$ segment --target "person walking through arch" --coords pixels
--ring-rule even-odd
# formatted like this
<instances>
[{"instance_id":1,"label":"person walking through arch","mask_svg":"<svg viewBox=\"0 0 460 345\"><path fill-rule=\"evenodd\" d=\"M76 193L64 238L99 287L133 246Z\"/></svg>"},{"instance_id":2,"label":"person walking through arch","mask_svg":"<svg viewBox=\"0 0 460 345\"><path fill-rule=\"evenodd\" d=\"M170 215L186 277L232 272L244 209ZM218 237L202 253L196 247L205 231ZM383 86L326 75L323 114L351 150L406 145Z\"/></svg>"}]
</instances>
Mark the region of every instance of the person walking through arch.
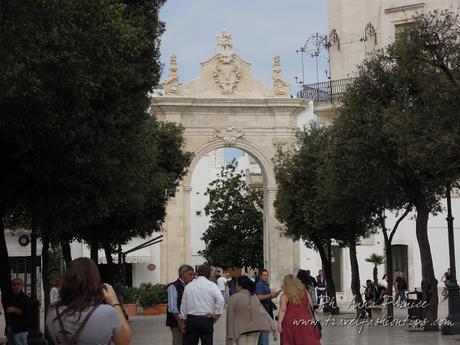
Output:
<instances>
[{"instance_id":1,"label":"person walking through arch","mask_svg":"<svg viewBox=\"0 0 460 345\"><path fill-rule=\"evenodd\" d=\"M222 314L225 303L221 293L216 284L209 280L211 273L211 268L207 265L200 265L197 270L198 278L187 284L184 290L180 311L180 316L184 321L181 326L184 334L184 345L198 345L199 340L201 340L201 345L213 345L213 340L214 322L218 320Z\"/></svg>"},{"instance_id":2,"label":"person walking through arch","mask_svg":"<svg viewBox=\"0 0 460 345\"><path fill-rule=\"evenodd\" d=\"M177 280L169 284L167 288L167 297L168 307L166 319L166 326L170 327L172 338L172 345L183 345L183 336L181 329L183 320L180 317L180 309L182 301L183 293L187 284L194 280L195 273L193 267L185 264L179 267Z\"/></svg>"},{"instance_id":3,"label":"person walking through arch","mask_svg":"<svg viewBox=\"0 0 460 345\"><path fill-rule=\"evenodd\" d=\"M312 302L308 292L301 281L291 274L284 277L282 288L284 289L280 301L280 309L278 323L278 329L281 334L281 345L320 345L320 341L314 325L314 311Z\"/></svg>"},{"instance_id":4,"label":"person walking through arch","mask_svg":"<svg viewBox=\"0 0 460 345\"><path fill-rule=\"evenodd\" d=\"M256 290L256 284L249 277L243 276L237 277L236 293L229 298L227 313L227 344L232 345L236 342L237 345L256 345L258 340L260 331L269 331L276 332L277 326L275 322L270 316L262 305L258 298L255 294Z\"/></svg>"},{"instance_id":5,"label":"person walking through arch","mask_svg":"<svg viewBox=\"0 0 460 345\"><path fill-rule=\"evenodd\" d=\"M102 284L99 272L96 265L91 259L82 257L72 261L64 276L60 295L61 299L49 308L46 318L46 326L55 344L72 343L79 345L106 345L112 342L116 345L129 345L131 341L131 332L113 288L108 284Z\"/></svg>"}]
</instances>

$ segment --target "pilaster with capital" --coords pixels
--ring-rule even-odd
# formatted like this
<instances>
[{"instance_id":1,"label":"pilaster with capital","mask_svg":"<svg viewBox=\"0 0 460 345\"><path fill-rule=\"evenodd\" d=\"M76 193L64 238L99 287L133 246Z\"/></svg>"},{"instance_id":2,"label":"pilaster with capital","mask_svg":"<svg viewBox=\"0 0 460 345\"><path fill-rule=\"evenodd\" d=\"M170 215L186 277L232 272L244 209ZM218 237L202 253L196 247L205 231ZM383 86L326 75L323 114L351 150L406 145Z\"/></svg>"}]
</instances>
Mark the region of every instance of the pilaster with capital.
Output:
<instances>
[{"instance_id":1,"label":"pilaster with capital","mask_svg":"<svg viewBox=\"0 0 460 345\"><path fill-rule=\"evenodd\" d=\"M299 267L299 245L287 237L282 236L282 226L275 216L274 202L276 198L277 188L276 186L267 186L264 195L264 209L266 225L266 231L264 234L264 264L266 260L270 274L270 280L272 287L277 288L281 286L284 276L288 274L296 274Z\"/></svg>"}]
</instances>

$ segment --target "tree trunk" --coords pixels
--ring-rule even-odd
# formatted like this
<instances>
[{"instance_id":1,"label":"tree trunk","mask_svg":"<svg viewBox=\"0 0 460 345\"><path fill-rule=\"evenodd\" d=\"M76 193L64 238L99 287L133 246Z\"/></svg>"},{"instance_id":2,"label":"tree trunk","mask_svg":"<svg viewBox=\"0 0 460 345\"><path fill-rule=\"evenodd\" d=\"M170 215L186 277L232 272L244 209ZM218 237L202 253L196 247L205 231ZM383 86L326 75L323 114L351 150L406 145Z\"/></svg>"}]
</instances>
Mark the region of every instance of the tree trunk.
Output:
<instances>
[{"instance_id":1,"label":"tree trunk","mask_svg":"<svg viewBox=\"0 0 460 345\"><path fill-rule=\"evenodd\" d=\"M438 326L434 323L438 316L438 300L437 281L434 274L433 264L430 246L428 238L427 227L429 214L429 210L427 206L423 204L424 205L416 205L417 216L416 219L416 231L417 239L420 251L422 271L422 280L421 285L422 289L423 299L428 302L428 306L425 310L425 317L427 322L424 328L425 331L438 331Z\"/></svg>"},{"instance_id":2,"label":"tree trunk","mask_svg":"<svg viewBox=\"0 0 460 345\"><path fill-rule=\"evenodd\" d=\"M61 240L61 246L65 263L65 267L68 269L72 260L71 249L69 241L65 240Z\"/></svg>"},{"instance_id":3,"label":"tree trunk","mask_svg":"<svg viewBox=\"0 0 460 345\"><path fill-rule=\"evenodd\" d=\"M374 283L377 287L378 283L378 269L376 264L374 264L373 273L373 277Z\"/></svg>"},{"instance_id":4,"label":"tree trunk","mask_svg":"<svg viewBox=\"0 0 460 345\"><path fill-rule=\"evenodd\" d=\"M98 243L96 242L92 242L90 245L90 256L93 261L98 265L98 248L99 250Z\"/></svg>"},{"instance_id":5,"label":"tree trunk","mask_svg":"<svg viewBox=\"0 0 460 345\"><path fill-rule=\"evenodd\" d=\"M334 315L339 313L339 309L337 305L336 287L332 275L332 264L330 259L331 255L330 248L331 244L329 240L328 247L328 253L325 252L324 248L318 240L318 242L314 241L320 255L322 263L322 268L324 272L327 286L326 288L328 297L330 303L327 303L327 309L325 306L325 311L327 311Z\"/></svg>"},{"instance_id":6,"label":"tree trunk","mask_svg":"<svg viewBox=\"0 0 460 345\"><path fill-rule=\"evenodd\" d=\"M45 309L44 308L45 316L49 306L50 302L50 295L49 272L49 229L45 224L42 228L42 266L43 264L42 271L42 281L44 293Z\"/></svg>"},{"instance_id":7,"label":"tree trunk","mask_svg":"<svg viewBox=\"0 0 460 345\"><path fill-rule=\"evenodd\" d=\"M405 212L400 216L394 225L389 237L388 235L386 226L385 217L383 211L380 215L380 224L384 238L385 245L386 265L386 273L388 276L388 287L385 292L385 294L387 297L387 316L390 321L392 321L394 316L393 295L393 272L392 241L400 223L408 215L412 208L412 207L410 204L406 206Z\"/></svg>"},{"instance_id":8,"label":"tree trunk","mask_svg":"<svg viewBox=\"0 0 460 345\"><path fill-rule=\"evenodd\" d=\"M11 283L11 269L9 263L8 251L6 243L5 235L4 222L3 224L4 210L1 204L0 206L0 281L1 297L1 301L3 306L3 310L6 310L10 303L11 298L12 294Z\"/></svg>"},{"instance_id":9,"label":"tree trunk","mask_svg":"<svg viewBox=\"0 0 460 345\"><path fill-rule=\"evenodd\" d=\"M360 290L360 285L359 266L357 258L356 238L351 238L349 245L349 251L351 270L351 287L352 293L354 297L356 307L356 311L357 317L363 319L365 316L365 311L363 307L363 301L362 296Z\"/></svg>"},{"instance_id":10,"label":"tree trunk","mask_svg":"<svg viewBox=\"0 0 460 345\"><path fill-rule=\"evenodd\" d=\"M106 258L107 262L107 281L106 281L108 284L113 285L114 281L113 276L114 268L112 256L112 252L110 246L110 244L106 243L103 244L103 245Z\"/></svg>"},{"instance_id":11,"label":"tree trunk","mask_svg":"<svg viewBox=\"0 0 460 345\"><path fill-rule=\"evenodd\" d=\"M393 302L393 268L392 251L391 242L386 235L385 239L385 243L386 265L386 272L388 276L388 287L385 292L385 294L390 297L387 297L388 304L387 302L387 314L389 321L393 320L394 314L394 310L392 300Z\"/></svg>"}]
</instances>

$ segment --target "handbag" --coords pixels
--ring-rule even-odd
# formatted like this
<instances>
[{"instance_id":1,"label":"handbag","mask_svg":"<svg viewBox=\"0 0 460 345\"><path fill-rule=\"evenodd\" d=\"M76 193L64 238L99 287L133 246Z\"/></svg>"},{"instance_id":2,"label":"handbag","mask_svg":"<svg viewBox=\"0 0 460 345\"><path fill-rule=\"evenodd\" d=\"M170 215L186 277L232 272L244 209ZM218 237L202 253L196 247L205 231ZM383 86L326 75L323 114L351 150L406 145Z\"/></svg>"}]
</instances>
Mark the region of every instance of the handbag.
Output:
<instances>
[{"instance_id":1,"label":"handbag","mask_svg":"<svg viewBox=\"0 0 460 345\"><path fill-rule=\"evenodd\" d=\"M311 305L310 306L310 302L306 302L308 303L307 311L308 310L311 316L311 319L314 320L314 327L316 335L319 340L322 338L322 326L320 322L316 319L314 311Z\"/></svg>"}]
</instances>

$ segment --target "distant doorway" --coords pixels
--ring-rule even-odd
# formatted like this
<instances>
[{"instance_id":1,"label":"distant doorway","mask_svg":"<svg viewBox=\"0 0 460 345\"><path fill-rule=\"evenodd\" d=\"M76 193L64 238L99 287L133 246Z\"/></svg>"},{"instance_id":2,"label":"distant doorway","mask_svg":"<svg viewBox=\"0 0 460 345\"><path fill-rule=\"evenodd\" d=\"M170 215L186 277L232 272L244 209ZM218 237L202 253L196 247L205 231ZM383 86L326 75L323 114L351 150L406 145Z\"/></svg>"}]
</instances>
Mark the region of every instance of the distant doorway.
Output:
<instances>
[{"instance_id":1,"label":"distant doorway","mask_svg":"<svg viewBox=\"0 0 460 345\"><path fill-rule=\"evenodd\" d=\"M331 253L332 277L334 281L337 293L338 292L343 292L342 277L342 249L338 246L332 246L331 249Z\"/></svg>"},{"instance_id":2,"label":"distant doorway","mask_svg":"<svg viewBox=\"0 0 460 345\"><path fill-rule=\"evenodd\" d=\"M408 246L406 245L392 245L392 255L394 272L401 271L403 272L406 282L409 282L409 277L408 272L409 274L408 265Z\"/></svg>"}]
</instances>

